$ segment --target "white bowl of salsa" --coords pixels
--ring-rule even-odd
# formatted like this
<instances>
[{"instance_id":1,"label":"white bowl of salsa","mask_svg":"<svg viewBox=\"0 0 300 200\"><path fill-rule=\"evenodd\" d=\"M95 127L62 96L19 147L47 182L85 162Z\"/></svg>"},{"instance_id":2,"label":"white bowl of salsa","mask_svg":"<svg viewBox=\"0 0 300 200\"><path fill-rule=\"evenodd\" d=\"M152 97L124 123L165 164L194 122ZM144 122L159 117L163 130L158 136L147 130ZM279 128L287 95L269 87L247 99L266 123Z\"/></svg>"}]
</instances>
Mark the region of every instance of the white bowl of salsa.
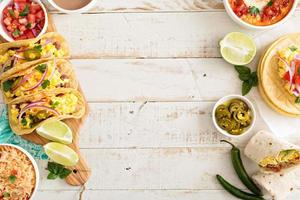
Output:
<instances>
[{"instance_id":1,"label":"white bowl of salsa","mask_svg":"<svg viewBox=\"0 0 300 200\"><path fill-rule=\"evenodd\" d=\"M36 162L32 156L28 152L22 148L18 146L10 144L0 144L0 173L1 171L0 182L5 185L0 185L0 199L13 199L20 198L28 200L33 200L33 199L38 188L39 182L39 170Z\"/></svg>"},{"instance_id":2,"label":"white bowl of salsa","mask_svg":"<svg viewBox=\"0 0 300 200\"><path fill-rule=\"evenodd\" d=\"M11 42L17 40L29 39L38 37L46 32L48 24L47 12L43 4L38 0L4 0L1 2L0 13L0 22L1 20L0 32L1 36L7 41Z\"/></svg>"},{"instance_id":3,"label":"white bowl of salsa","mask_svg":"<svg viewBox=\"0 0 300 200\"><path fill-rule=\"evenodd\" d=\"M297 6L298 0L223 0L224 5L226 10L229 15L235 22L244 27L250 29L260 30L269 29L273 28L283 23L292 15L295 10Z\"/></svg>"},{"instance_id":4,"label":"white bowl of salsa","mask_svg":"<svg viewBox=\"0 0 300 200\"><path fill-rule=\"evenodd\" d=\"M67 0L47 0L54 8L64 13L81 13L85 12L89 10L96 4L97 0L71 0L73 1Z\"/></svg>"}]
</instances>

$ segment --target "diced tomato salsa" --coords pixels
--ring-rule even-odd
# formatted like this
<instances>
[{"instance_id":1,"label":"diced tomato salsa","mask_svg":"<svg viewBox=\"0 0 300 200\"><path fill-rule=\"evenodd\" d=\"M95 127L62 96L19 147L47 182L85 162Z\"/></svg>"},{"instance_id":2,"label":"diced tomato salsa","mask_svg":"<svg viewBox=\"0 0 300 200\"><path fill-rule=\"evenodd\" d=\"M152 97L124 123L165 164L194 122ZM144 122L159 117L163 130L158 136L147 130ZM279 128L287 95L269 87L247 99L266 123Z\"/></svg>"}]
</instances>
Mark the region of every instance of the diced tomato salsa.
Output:
<instances>
[{"instance_id":1,"label":"diced tomato salsa","mask_svg":"<svg viewBox=\"0 0 300 200\"><path fill-rule=\"evenodd\" d=\"M258 26L265 26L277 23L278 22L284 18L290 11L294 3L294 0L270 0L260 11L257 7L253 6L247 6L247 4L243 1L245 0L228 0L230 4L232 9L236 15L244 21L250 24Z\"/></svg>"},{"instance_id":2,"label":"diced tomato salsa","mask_svg":"<svg viewBox=\"0 0 300 200\"><path fill-rule=\"evenodd\" d=\"M6 28L7 32L10 36L16 40L27 39L33 38L37 37L42 30L45 24L45 14L41 6L37 3L31 0L13 0L11 4L6 7L3 11L3 16L2 25Z\"/></svg>"}]
</instances>

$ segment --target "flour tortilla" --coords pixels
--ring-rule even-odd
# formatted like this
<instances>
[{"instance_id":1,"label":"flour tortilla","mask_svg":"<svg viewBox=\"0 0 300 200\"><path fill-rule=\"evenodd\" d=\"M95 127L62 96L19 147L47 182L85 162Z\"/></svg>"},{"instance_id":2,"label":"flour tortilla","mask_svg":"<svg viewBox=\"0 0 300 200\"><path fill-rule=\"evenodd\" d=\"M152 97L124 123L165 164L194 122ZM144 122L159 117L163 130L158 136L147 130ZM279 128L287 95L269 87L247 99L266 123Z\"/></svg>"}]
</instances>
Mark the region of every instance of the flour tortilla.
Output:
<instances>
[{"instance_id":1,"label":"flour tortilla","mask_svg":"<svg viewBox=\"0 0 300 200\"><path fill-rule=\"evenodd\" d=\"M272 172L267 172L263 170L252 176L253 180L259 185L267 191L275 199L283 199L295 189L298 178L297 177L300 173L300 165L295 166L282 170L276 173ZM266 131L260 131L255 135L251 138L245 148L244 154L253 161L258 164L261 160L267 156L276 156L281 150L288 149L300 149L300 147L285 141L278 138L274 135Z\"/></svg>"},{"instance_id":2,"label":"flour tortilla","mask_svg":"<svg viewBox=\"0 0 300 200\"><path fill-rule=\"evenodd\" d=\"M65 88L70 88L77 89L78 85L78 81L77 81L75 73L72 67L70 62L66 60L62 59L58 59L55 61L56 63L56 71L57 69L60 73L60 74L68 77L69 81ZM1 81L1 88L3 88L3 83L8 80L12 79L12 78L24 75L28 75L37 65L41 64L45 64L49 62L54 62L53 60L52 61L48 61L36 64L31 66L26 69L6 78ZM17 101L22 98L25 96L22 96L14 98L13 98L5 96L4 91L3 93L3 97L6 104L13 103L13 101ZM38 92L42 92L47 90L45 89L43 90L35 91Z\"/></svg>"},{"instance_id":3,"label":"flour tortilla","mask_svg":"<svg viewBox=\"0 0 300 200\"><path fill-rule=\"evenodd\" d=\"M58 43L61 47L62 50L63 48L65 53L66 51L66 56L62 58L69 58L70 56L70 51L68 45L66 41L59 33L55 32L50 32L43 35L39 38L38 38L23 40L0 44L0 55L2 55L6 53L10 48L18 48L24 46L28 46L29 44L38 42L41 39L50 39L53 41ZM49 60L54 58L52 57L48 58L42 58L37 60L31 61L27 61L21 64L19 64L15 66L7 71L2 73L0 76L0 80L9 76L15 73L23 70L32 65Z\"/></svg>"},{"instance_id":4,"label":"flour tortilla","mask_svg":"<svg viewBox=\"0 0 300 200\"><path fill-rule=\"evenodd\" d=\"M55 89L44 92L39 92L41 93L37 94L28 95L17 101L15 101L11 104L8 104L8 115L11 128L15 134L19 135L29 134L31 133L38 127L50 121L68 119L73 118L78 119L82 117L84 115L85 111L85 101L81 93L74 89L68 88L58 88L60 89ZM13 105L15 105L19 104L23 102L35 102L41 99L46 96L53 96L59 94L65 94L67 93L72 93L78 97L78 102L77 109L74 113L66 115L62 115L48 118L31 128L21 128L21 126L16 122L12 118L11 113L11 109Z\"/></svg>"},{"instance_id":5,"label":"flour tortilla","mask_svg":"<svg viewBox=\"0 0 300 200\"><path fill-rule=\"evenodd\" d=\"M284 80L282 80L277 71L278 67L278 61L276 57L278 51L284 48L291 46L296 46L300 47L300 33L293 33L295 34L290 34L279 39L272 44L266 51L260 62L258 70L259 81L260 87L260 92L263 93L264 99L274 110L282 114L289 116L296 117L300 117L300 104L296 104L295 101L296 97L288 92L284 86L285 84Z\"/></svg>"}]
</instances>

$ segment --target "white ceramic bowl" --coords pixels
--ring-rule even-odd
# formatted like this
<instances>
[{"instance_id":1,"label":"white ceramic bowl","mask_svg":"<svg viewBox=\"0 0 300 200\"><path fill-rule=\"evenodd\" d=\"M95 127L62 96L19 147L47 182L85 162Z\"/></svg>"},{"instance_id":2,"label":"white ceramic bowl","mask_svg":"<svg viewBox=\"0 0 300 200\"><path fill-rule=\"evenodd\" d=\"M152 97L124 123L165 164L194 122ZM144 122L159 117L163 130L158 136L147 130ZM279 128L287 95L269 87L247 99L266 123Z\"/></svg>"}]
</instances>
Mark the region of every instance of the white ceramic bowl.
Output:
<instances>
[{"instance_id":1,"label":"white ceramic bowl","mask_svg":"<svg viewBox=\"0 0 300 200\"><path fill-rule=\"evenodd\" d=\"M31 196L29 200L33 200L36 193L38 189L39 183L39 179L40 175L39 174L39 170L36 162L32 156L24 149L18 146L10 144L0 144L0 146L7 146L15 148L19 150L27 156L31 162L34 168L36 177L34 191L33 191Z\"/></svg>"},{"instance_id":2,"label":"white ceramic bowl","mask_svg":"<svg viewBox=\"0 0 300 200\"><path fill-rule=\"evenodd\" d=\"M12 0L4 0L1 2L0 13L0 34L6 41L11 42L15 40L8 34L6 29L2 23L3 19L3 11L6 6L10 4L11 4ZM31 0L39 4L43 10L43 11L45 15L45 23L43 28L37 37L39 37L45 33L46 33L48 25L48 19L47 12L45 6L40 2L42 1L36 0Z\"/></svg>"},{"instance_id":3,"label":"white ceramic bowl","mask_svg":"<svg viewBox=\"0 0 300 200\"><path fill-rule=\"evenodd\" d=\"M85 6L79 9L72 10L68 10L63 8L58 5L52 0L47 0L53 7L62 12L67 13L82 13L87 11L91 9L96 4L97 0L92 0Z\"/></svg>"},{"instance_id":4,"label":"white ceramic bowl","mask_svg":"<svg viewBox=\"0 0 300 200\"><path fill-rule=\"evenodd\" d=\"M294 0L294 3L290 11L289 12L283 19L276 23L271 25L265 26L258 26L252 25L244 21L237 16L233 11L230 5L229 0L223 0L223 2L225 9L228 14L233 20L234 21L241 26L248 29L257 30L263 30L270 29L274 28L287 21L289 17L293 14L297 6L299 0Z\"/></svg>"},{"instance_id":5,"label":"white ceramic bowl","mask_svg":"<svg viewBox=\"0 0 300 200\"><path fill-rule=\"evenodd\" d=\"M239 95L228 95L218 100L216 104L214 106L212 113L212 117L213 123L215 127L219 132L228 137L235 138L243 137L244 136L248 134L253 129L256 119L256 112L254 107L250 100L249 101L246 97ZM252 120L250 125L246 128L242 134L238 135L234 135L230 134L225 130L221 129L217 123L215 115L216 110L219 105L234 99L239 99L243 101L247 104L251 111L252 116Z\"/></svg>"}]
</instances>

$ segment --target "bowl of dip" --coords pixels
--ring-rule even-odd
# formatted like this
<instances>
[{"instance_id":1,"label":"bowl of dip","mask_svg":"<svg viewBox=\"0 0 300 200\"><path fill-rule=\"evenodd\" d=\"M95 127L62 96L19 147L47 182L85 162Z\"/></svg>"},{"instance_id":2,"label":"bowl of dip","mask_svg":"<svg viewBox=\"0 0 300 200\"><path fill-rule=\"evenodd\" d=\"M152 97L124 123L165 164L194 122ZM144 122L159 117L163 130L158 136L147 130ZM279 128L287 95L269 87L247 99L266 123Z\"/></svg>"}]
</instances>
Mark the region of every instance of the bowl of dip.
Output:
<instances>
[{"instance_id":1,"label":"bowl of dip","mask_svg":"<svg viewBox=\"0 0 300 200\"><path fill-rule=\"evenodd\" d=\"M19 146L8 144L0 144L0 175L1 173L0 180L0 199L24 199L33 200L33 199L38 188L39 182L39 172L37 164L33 157L25 150Z\"/></svg>"},{"instance_id":2,"label":"bowl of dip","mask_svg":"<svg viewBox=\"0 0 300 200\"><path fill-rule=\"evenodd\" d=\"M285 22L294 12L298 4L298 0L223 0L224 6L226 11L231 18L237 23L243 27L250 29L259 30L271 29Z\"/></svg>"},{"instance_id":3,"label":"bowl of dip","mask_svg":"<svg viewBox=\"0 0 300 200\"><path fill-rule=\"evenodd\" d=\"M253 129L256 118L256 112L253 104L246 97L239 95L228 95L218 100L213 109L212 113L212 117L213 123L215 127L219 132L228 137L235 138L243 136L249 133Z\"/></svg>"},{"instance_id":4,"label":"bowl of dip","mask_svg":"<svg viewBox=\"0 0 300 200\"><path fill-rule=\"evenodd\" d=\"M97 0L48 0L48 1L53 7L62 12L67 13L81 13L85 12L89 10L96 4Z\"/></svg>"}]
</instances>

